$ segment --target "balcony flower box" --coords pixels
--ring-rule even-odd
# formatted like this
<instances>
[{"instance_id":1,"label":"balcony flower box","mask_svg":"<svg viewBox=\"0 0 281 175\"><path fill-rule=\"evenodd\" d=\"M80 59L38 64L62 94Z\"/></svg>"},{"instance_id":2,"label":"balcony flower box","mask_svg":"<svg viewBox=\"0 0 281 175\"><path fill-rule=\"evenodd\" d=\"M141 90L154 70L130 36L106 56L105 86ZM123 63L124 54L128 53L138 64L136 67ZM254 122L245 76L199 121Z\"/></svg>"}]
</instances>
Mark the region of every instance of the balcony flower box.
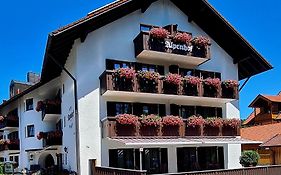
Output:
<instances>
[{"instance_id":1,"label":"balcony flower box","mask_svg":"<svg viewBox=\"0 0 281 175\"><path fill-rule=\"evenodd\" d=\"M204 135L207 136L219 136L220 129L223 125L223 120L224 119L215 117L213 118L208 118L205 120L204 131Z\"/></svg>"},{"instance_id":2,"label":"balcony flower box","mask_svg":"<svg viewBox=\"0 0 281 175\"><path fill-rule=\"evenodd\" d=\"M183 120L179 116L175 116L169 115L171 116L166 116L162 118L162 135L165 136L179 136L180 132L179 134L179 127L183 124Z\"/></svg>"},{"instance_id":3,"label":"balcony flower box","mask_svg":"<svg viewBox=\"0 0 281 175\"><path fill-rule=\"evenodd\" d=\"M210 46L210 41L207 37L201 36L196 36L198 37L194 37L191 42L193 46L192 51L192 55L196 57L200 57L205 58L207 55L207 48L209 44Z\"/></svg>"},{"instance_id":4,"label":"balcony flower box","mask_svg":"<svg viewBox=\"0 0 281 175\"><path fill-rule=\"evenodd\" d=\"M164 80L164 93L169 94L178 94L179 87L181 83L182 79L182 77L178 74L174 74L170 73L166 75L165 76L163 82Z\"/></svg>"},{"instance_id":5,"label":"balcony flower box","mask_svg":"<svg viewBox=\"0 0 281 175\"><path fill-rule=\"evenodd\" d=\"M199 77L191 76L185 76L183 79L183 92L185 95L192 96L198 96L198 87L201 82L201 79Z\"/></svg>"},{"instance_id":6,"label":"balcony flower box","mask_svg":"<svg viewBox=\"0 0 281 175\"><path fill-rule=\"evenodd\" d=\"M57 113L59 112L60 114L60 109L58 112L57 110L61 108L57 108L61 105L61 100L60 98L56 98L54 99L47 99L43 101L38 101L37 103L36 110L37 112L44 111L47 107L49 111L55 111L53 112Z\"/></svg>"},{"instance_id":7,"label":"balcony flower box","mask_svg":"<svg viewBox=\"0 0 281 175\"><path fill-rule=\"evenodd\" d=\"M132 91L133 89L133 79L135 78L136 74L134 69L130 68L120 68L115 70L114 69L113 77L115 85L115 90L124 91Z\"/></svg>"},{"instance_id":8,"label":"balcony flower box","mask_svg":"<svg viewBox=\"0 0 281 175\"><path fill-rule=\"evenodd\" d=\"M136 132L136 128L139 122L138 123L139 119L137 116L130 114L120 114L116 116L116 122L117 120L116 128L116 132L118 136L134 136Z\"/></svg>"},{"instance_id":9,"label":"balcony flower box","mask_svg":"<svg viewBox=\"0 0 281 175\"><path fill-rule=\"evenodd\" d=\"M141 131L140 131L142 136L157 136L158 134L161 123L162 118L158 116L153 114L152 114L145 116L143 114L141 121Z\"/></svg>"},{"instance_id":10,"label":"balcony flower box","mask_svg":"<svg viewBox=\"0 0 281 175\"><path fill-rule=\"evenodd\" d=\"M192 38L191 34L185 32L181 33L182 32L177 32L175 36L174 36L172 40L174 44L185 45L186 48L188 48L189 45ZM174 49L173 49L172 53L184 55L188 55L189 53L189 49L176 49L178 48Z\"/></svg>"},{"instance_id":11,"label":"balcony flower box","mask_svg":"<svg viewBox=\"0 0 281 175\"><path fill-rule=\"evenodd\" d=\"M157 88L159 77L160 76L159 73L151 71L138 71L137 76L139 84L139 88L141 92L155 93Z\"/></svg>"},{"instance_id":12,"label":"balcony flower box","mask_svg":"<svg viewBox=\"0 0 281 175\"><path fill-rule=\"evenodd\" d=\"M222 134L224 136L233 136L238 135L237 130L240 125L241 125L241 121L238 119L232 118L234 119L226 119L223 121Z\"/></svg>"},{"instance_id":13,"label":"balcony flower box","mask_svg":"<svg viewBox=\"0 0 281 175\"><path fill-rule=\"evenodd\" d=\"M222 97L225 98L236 98L236 92L239 85L238 81L234 80L226 80L222 82Z\"/></svg>"},{"instance_id":14,"label":"balcony flower box","mask_svg":"<svg viewBox=\"0 0 281 175\"><path fill-rule=\"evenodd\" d=\"M204 80L203 79L204 89L204 96L207 97L218 97L219 91L219 89L221 85L220 79L218 78L208 78Z\"/></svg>"},{"instance_id":15,"label":"balcony flower box","mask_svg":"<svg viewBox=\"0 0 281 175\"><path fill-rule=\"evenodd\" d=\"M158 51L163 52L166 50L165 45L165 39L168 37L169 33L166 29L162 28L152 28L149 33L150 37L149 38L149 42L150 50Z\"/></svg>"},{"instance_id":16,"label":"balcony flower box","mask_svg":"<svg viewBox=\"0 0 281 175\"><path fill-rule=\"evenodd\" d=\"M185 133L186 133L186 136L200 136L201 134L201 127L204 125L205 121L202 116L194 116L196 115L189 117L187 120L186 126L187 125Z\"/></svg>"}]
</instances>

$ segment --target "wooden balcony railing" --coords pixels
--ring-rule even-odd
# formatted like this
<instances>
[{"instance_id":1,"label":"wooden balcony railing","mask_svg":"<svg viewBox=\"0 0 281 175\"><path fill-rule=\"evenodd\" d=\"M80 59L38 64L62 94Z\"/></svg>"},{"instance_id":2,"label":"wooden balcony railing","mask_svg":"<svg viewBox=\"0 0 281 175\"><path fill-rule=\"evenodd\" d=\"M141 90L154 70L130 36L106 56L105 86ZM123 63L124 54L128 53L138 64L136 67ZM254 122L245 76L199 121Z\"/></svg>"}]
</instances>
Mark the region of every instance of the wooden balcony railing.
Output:
<instances>
[{"instance_id":1,"label":"wooden balcony railing","mask_svg":"<svg viewBox=\"0 0 281 175\"><path fill-rule=\"evenodd\" d=\"M16 116L9 116L5 117L3 121L0 121L0 129L3 129L7 127L19 127L19 118Z\"/></svg>"},{"instance_id":2,"label":"wooden balcony railing","mask_svg":"<svg viewBox=\"0 0 281 175\"><path fill-rule=\"evenodd\" d=\"M44 147L53 146L62 145L62 136L63 134L61 130L56 130L58 131L53 131L44 133L44 137L43 144Z\"/></svg>"},{"instance_id":3,"label":"wooden balcony railing","mask_svg":"<svg viewBox=\"0 0 281 175\"><path fill-rule=\"evenodd\" d=\"M6 143L0 145L0 151L9 150L19 150L20 148L20 143L19 139L11 139L7 142L4 142Z\"/></svg>"},{"instance_id":4,"label":"wooden balcony railing","mask_svg":"<svg viewBox=\"0 0 281 175\"><path fill-rule=\"evenodd\" d=\"M136 58L151 62L149 63L158 62L168 62L176 64L186 65L193 66L197 66L209 60L210 58L210 50L209 46L196 50L197 47L190 45L179 43L177 43L173 42L171 38L166 38L162 44L158 42L154 42L150 39L149 32L141 31L138 36L134 39L135 53Z\"/></svg>"},{"instance_id":5,"label":"wooden balcony railing","mask_svg":"<svg viewBox=\"0 0 281 175\"><path fill-rule=\"evenodd\" d=\"M42 120L55 120L57 119L57 115L60 115L61 113L61 105L59 104L44 104L44 107L42 109ZM49 116L47 118L47 115L51 115Z\"/></svg>"},{"instance_id":6,"label":"wooden balcony railing","mask_svg":"<svg viewBox=\"0 0 281 175\"><path fill-rule=\"evenodd\" d=\"M215 127L205 126L201 126L193 127L187 126L187 119L186 121L185 119L183 124L179 126L163 126L161 125L157 127L151 126L143 126L139 121L139 124L135 126L133 125L123 125L119 124L116 120L116 117L108 117L107 119L103 121L103 137L107 137L111 138L127 136L125 137L142 137L153 136L157 137L168 136L175 136L179 137L192 136L239 136L240 134L240 127L233 128L229 126Z\"/></svg>"},{"instance_id":7,"label":"wooden balcony railing","mask_svg":"<svg viewBox=\"0 0 281 175\"><path fill-rule=\"evenodd\" d=\"M167 86L163 80L163 76L159 78L157 85L151 85L153 87L149 88L146 88L142 87L138 80L136 76L132 81L132 83L130 82L123 85L118 84L114 78L113 75L113 71L109 70L106 70L100 77L100 87L101 95L102 95L107 91L117 91L138 92L146 93L165 94L169 94L187 96L208 97L215 98L234 99L238 99L238 88L228 89L227 89L222 86L221 85L217 91L213 91L206 87L201 83L197 86L196 90L192 89L183 85L180 85L176 91L174 87L171 88Z\"/></svg>"}]
</instances>

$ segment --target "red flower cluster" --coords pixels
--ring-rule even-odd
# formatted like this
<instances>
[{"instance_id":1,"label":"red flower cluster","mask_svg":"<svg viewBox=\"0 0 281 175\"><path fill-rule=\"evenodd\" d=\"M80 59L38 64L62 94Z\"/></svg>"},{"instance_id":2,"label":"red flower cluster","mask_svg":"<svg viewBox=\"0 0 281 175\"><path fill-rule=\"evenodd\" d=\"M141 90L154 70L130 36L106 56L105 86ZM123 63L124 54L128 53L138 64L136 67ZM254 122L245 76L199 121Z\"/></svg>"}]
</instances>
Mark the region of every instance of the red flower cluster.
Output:
<instances>
[{"instance_id":1,"label":"red flower cluster","mask_svg":"<svg viewBox=\"0 0 281 175\"><path fill-rule=\"evenodd\" d=\"M168 115L170 116L166 116L162 118L162 124L168 126L175 126L179 125L178 126L182 124L183 122L182 118L181 118L178 116Z\"/></svg>"},{"instance_id":2,"label":"red flower cluster","mask_svg":"<svg viewBox=\"0 0 281 175\"><path fill-rule=\"evenodd\" d=\"M204 80L204 82L205 85L211 86L217 89L220 87L221 83L219 78L210 78L210 77Z\"/></svg>"},{"instance_id":3,"label":"red flower cluster","mask_svg":"<svg viewBox=\"0 0 281 175\"><path fill-rule=\"evenodd\" d=\"M225 119L223 123L224 126L229 126L233 128L237 128L235 127L240 126L241 122L240 119L233 118L231 119Z\"/></svg>"},{"instance_id":4,"label":"red flower cluster","mask_svg":"<svg viewBox=\"0 0 281 175\"><path fill-rule=\"evenodd\" d=\"M192 115L194 116L189 117L187 121L187 125L190 126L194 127L197 126L204 125L205 124L205 120L202 116L198 116Z\"/></svg>"},{"instance_id":5,"label":"red flower cluster","mask_svg":"<svg viewBox=\"0 0 281 175\"><path fill-rule=\"evenodd\" d=\"M119 124L126 125L137 125L138 123L139 118L137 116L130 114L120 114L116 116L116 120Z\"/></svg>"},{"instance_id":6,"label":"red flower cluster","mask_svg":"<svg viewBox=\"0 0 281 175\"><path fill-rule=\"evenodd\" d=\"M0 122L3 122L5 118L5 117L1 115L0 118Z\"/></svg>"},{"instance_id":7,"label":"red flower cluster","mask_svg":"<svg viewBox=\"0 0 281 175\"><path fill-rule=\"evenodd\" d=\"M39 134L38 132L36 136L38 140L41 140L44 136L44 132L39 132Z\"/></svg>"},{"instance_id":8,"label":"red flower cluster","mask_svg":"<svg viewBox=\"0 0 281 175\"><path fill-rule=\"evenodd\" d=\"M214 127L219 127L223 126L223 121L225 121L221 118L215 117L213 118L207 118L205 121L205 125L208 125Z\"/></svg>"},{"instance_id":9,"label":"red flower cluster","mask_svg":"<svg viewBox=\"0 0 281 175\"><path fill-rule=\"evenodd\" d=\"M116 77L130 79L134 78L136 74L134 69L130 68L119 68L114 71L114 76Z\"/></svg>"},{"instance_id":10,"label":"red flower cluster","mask_svg":"<svg viewBox=\"0 0 281 175\"><path fill-rule=\"evenodd\" d=\"M37 103L36 110L37 112L42 111L45 105L53 105L57 106L61 104L61 99L59 98L55 98L57 99L51 99L53 100L47 99L43 101L38 101Z\"/></svg>"},{"instance_id":11,"label":"red flower cluster","mask_svg":"<svg viewBox=\"0 0 281 175\"><path fill-rule=\"evenodd\" d=\"M153 114L152 114L145 116L143 114L142 118L141 123L147 126L154 126L156 127L161 125L161 117L158 116Z\"/></svg>"},{"instance_id":12,"label":"red flower cluster","mask_svg":"<svg viewBox=\"0 0 281 175\"><path fill-rule=\"evenodd\" d=\"M158 80L160 75L159 74L159 73L152 71L138 71L137 73L137 77L146 79L150 80L154 80L156 81Z\"/></svg>"},{"instance_id":13,"label":"red flower cluster","mask_svg":"<svg viewBox=\"0 0 281 175\"><path fill-rule=\"evenodd\" d=\"M198 77L194 76L186 76L185 75L184 80L187 84L194 85L198 85L201 81L202 80Z\"/></svg>"},{"instance_id":14,"label":"red flower cluster","mask_svg":"<svg viewBox=\"0 0 281 175\"><path fill-rule=\"evenodd\" d=\"M170 84L179 85L181 84L182 78L179 74L174 74L170 73L166 75L165 76L164 81Z\"/></svg>"},{"instance_id":15,"label":"red flower cluster","mask_svg":"<svg viewBox=\"0 0 281 175\"><path fill-rule=\"evenodd\" d=\"M162 28L152 28L150 31L150 36L154 38L160 39L164 39L168 37L169 33L166 29Z\"/></svg>"},{"instance_id":16,"label":"red flower cluster","mask_svg":"<svg viewBox=\"0 0 281 175\"><path fill-rule=\"evenodd\" d=\"M190 42L192 38L193 37L189 34L184 32L185 33L181 33L180 32L176 33L176 34L173 39L175 42L186 43Z\"/></svg>"},{"instance_id":17,"label":"red flower cluster","mask_svg":"<svg viewBox=\"0 0 281 175\"><path fill-rule=\"evenodd\" d=\"M227 88L234 88L239 86L238 81L234 80L225 80L221 83Z\"/></svg>"},{"instance_id":18,"label":"red flower cluster","mask_svg":"<svg viewBox=\"0 0 281 175\"><path fill-rule=\"evenodd\" d=\"M196 36L198 37L194 37L191 42L192 42L192 44L199 46L205 46L210 45L210 39L206 37L202 36Z\"/></svg>"}]
</instances>

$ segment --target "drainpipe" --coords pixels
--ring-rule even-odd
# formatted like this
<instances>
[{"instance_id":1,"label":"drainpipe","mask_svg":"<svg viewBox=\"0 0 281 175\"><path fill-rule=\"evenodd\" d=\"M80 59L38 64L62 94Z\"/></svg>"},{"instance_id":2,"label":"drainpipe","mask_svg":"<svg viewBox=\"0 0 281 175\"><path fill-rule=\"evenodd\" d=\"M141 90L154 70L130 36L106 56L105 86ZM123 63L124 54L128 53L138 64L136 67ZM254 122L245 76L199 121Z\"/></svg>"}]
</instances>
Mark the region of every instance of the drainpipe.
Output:
<instances>
[{"instance_id":1,"label":"drainpipe","mask_svg":"<svg viewBox=\"0 0 281 175\"><path fill-rule=\"evenodd\" d=\"M74 86L74 92L75 114L75 122L76 140L76 153L77 167L77 171L79 175L80 173L80 145L79 128L79 120L78 104L77 81L75 77L63 66L50 54L49 55L48 54L49 58L51 58L52 61L64 71L65 71L68 76L73 80Z\"/></svg>"}]
</instances>

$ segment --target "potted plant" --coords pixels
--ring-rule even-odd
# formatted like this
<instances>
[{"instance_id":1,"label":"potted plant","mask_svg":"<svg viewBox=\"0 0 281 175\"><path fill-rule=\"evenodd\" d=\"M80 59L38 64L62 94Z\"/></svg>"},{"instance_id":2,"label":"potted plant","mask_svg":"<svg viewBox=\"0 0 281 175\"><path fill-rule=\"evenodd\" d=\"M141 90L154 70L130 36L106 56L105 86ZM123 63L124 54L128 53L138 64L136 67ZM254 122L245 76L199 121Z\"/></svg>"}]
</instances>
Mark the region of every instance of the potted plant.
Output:
<instances>
[{"instance_id":1,"label":"potted plant","mask_svg":"<svg viewBox=\"0 0 281 175\"><path fill-rule=\"evenodd\" d=\"M153 114L149 114L151 115L142 115L141 122L142 126L141 124L141 134L144 136L156 136L157 134L158 129L159 131L159 127L161 124L161 120L162 120L160 116Z\"/></svg>"},{"instance_id":2,"label":"potted plant","mask_svg":"<svg viewBox=\"0 0 281 175\"><path fill-rule=\"evenodd\" d=\"M201 128L204 124L205 123L205 119L201 116L197 115L194 115L190 117L187 120L187 122L186 135L191 136L200 136L201 134Z\"/></svg>"},{"instance_id":3,"label":"potted plant","mask_svg":"<svg viewBox=\"0 0 281 175\"><path fill-rule=\"evenodd\" d=\"M44 136L44 132L39 132L39 134L38 132L36 136L38 140L41 140Z\"/></svg>"},{"instance_id":4,"label":"potted plant","mask_svg":"<svg viewBox=\"0 0 281 175\"><path fill-rule=\"evenodd\" d=\"M116 127L117 131L117 135L122 136L131 136L135 135L135 131L136 127L137 126L139 122L139 118L137 116L130 114L120 114L116 116L116 120L117 124Z\"/></svg>"},{"instance_id":5,"label":"potted plant","mask_svg":"<svg viewBox=\"0 0 281 175\"><path fill-rule=\"evenodd\" d=\"M204 135L209 136L218 136L219 134L219 130L220 130L219 128L223 126L223 119L218 117L215 117L211 118L207 118L205 121L204 126L205 124L204 129Z\"/></svg>"},{"instance_id":6,"label":"potted plant","mask_svg":"<svg viewBox=\"0 0 281 175\"><path fill-rule=\"evenodd\" d=\"M181 83L182 79L181 75L177 74L174 74L170 73L166 75L165 76L163 82L164 80L164 93L171 94L178 94L178 90L179 86Z\"/></svg>"},{"instance_id":7,"label":"potted plant","mask_svg":"<svg viewBox=\"0 0 281 175\"><path fill-rule=\"evenodd\" d=\"M183 88L185 95L194 96L198 96L198 87L201 82L201 79L199 77L193 76L185 76L183 79Z\"/></svg>"},{"instance_id":8,"label":"potted plant","mask_svg":"<svg viewBox=\"0 0 281 175\"><path fill-rule=\"evenodd\" d=\"M3 122L5 118L5 117L1 115L0 118L0 122Z\"/></svg>"},{"instance_id":9,"label":"potted plant","mask_svg":"<svg viewBox=\"0 0 281 175\"><path fill-rule=\"evenodd\" d=\"M160 76L159 73L152 71L138 71L137 74L137 76L140 88L139 86L139 88L141 92L147 92L154 93L158 84L159 76Z\"/></svg>"},{"instance_id":10,"label":"potted plant","mask_svg":"<svg viewBox=\"0 0 281 175\"><path fill-rule=\"evenodd\" d=\"M150 48L151 50L164 52L165 50L165 39L168 37L169 33L166 29L162 28L152 28L149 33L150 37L149 40Z\"/></svg>"},{"instance_id":11,"label":"potted plant","mask_svg":"<svg viewBox=\"0 0 281 175\"><path fill-rule=\"evenodd\" d=\"M244 167L248 167L255 166L257 165L260 158L259 154L255 151L251 150L247 151L243 151L240 157L240 164Z\"/></svg>"},{"instance_id":12,"label":"potted plant","mask_svg":"<svg viewBox=\"0 0 281 175\"><path fill-rule=\"evenodd\" d=\"M178 116L169 115L162 118L162 123L163 127L162 130L162 134L165 136L179 136L179 125L180 127L183 123L183 122L182 118Z\"/></svg>"},{"instance_id":13,"label":"potted plant","mask_svg":"<svg viewBox=\"0 0 281 175\"><path fill-rule=\"evenodd\" d=\"M235 98L236 96L235 92L237 89L239 85L238 81L234 80L225 80L223 81L222 82L222 97L225 98Z\"/></svg>"},{"instance_id":14,"label":"potted plant","mask_svg":"<svg viewBox=\"0 0 281 175\"><path fill-rule=\"evenodd\" d=\"M113 74L115 85L116 90L125 91L132 91L133 89L133 80L136 74L134 69L130 68L119 68L113 71L115 72Z\"/></svg>"},{"instance_id":15,"label":"potted plant","mask_svg":"<svg viewBox=\"0 0 281 175\"><path fill-rule=\"evenodd\" d=\"M205 58L207 54L207 46L210 45L210 39L206 37L202 36L196 36L198 37L194 37L191 42L193 46L192 51L192 55L196 57L200 57Z\"/></svg>"},{"instance_id":16,"label":"potted plant","mask_svg":"<svg viewBox=\"0 0 281 175\"><path fill-rule=\"evenodd\" d=\"M219 78L209 78L211 77L208 78L204 80L203 79L204 89L204 96L209 97L217 97L218 93L221 83Z\"/></svg>"},{"instance_id":17,"label":"potted plant","mask_svg":"<svg viewBox=\"0 0 281 175\"><path fill-rule=\"evenodd\" d=\"M223 126L222 131L224 136L230 136L237 135L237 131L238 127L242 124L241 123L240 119L233 118L231 119L224 119L223 124Z\"/></svg>"},{"instance_id":18,"label":"potted plant","mask_svg":"<svg viewBox=\"0 0 281 175\"><path fill-rule=\"evenodd\" d=\"M190 52L189 51L188 47L192 38L191 34L184 32L177 32L173 38L172 41L174 42L172 43L178 46L174 48L172 52L176 54L186 55Z\"/></svg>"}]
</instances>

